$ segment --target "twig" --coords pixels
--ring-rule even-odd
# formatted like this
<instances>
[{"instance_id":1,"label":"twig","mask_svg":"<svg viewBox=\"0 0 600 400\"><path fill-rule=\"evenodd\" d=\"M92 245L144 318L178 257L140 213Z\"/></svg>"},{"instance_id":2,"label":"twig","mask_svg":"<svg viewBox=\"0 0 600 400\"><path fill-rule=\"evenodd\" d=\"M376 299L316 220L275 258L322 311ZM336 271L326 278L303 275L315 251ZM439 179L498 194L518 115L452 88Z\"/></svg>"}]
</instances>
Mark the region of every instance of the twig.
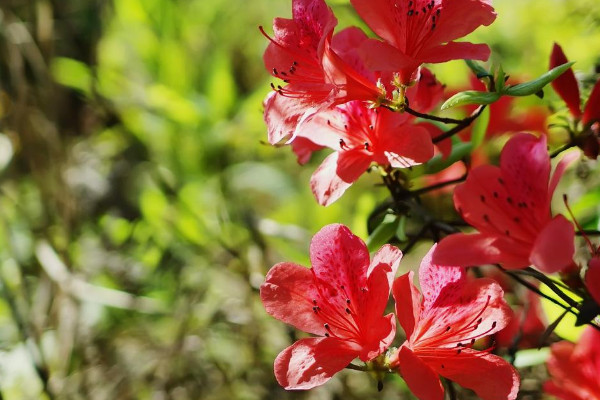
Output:
<instances>
[{"instance_id":1,"label":"twig","mask_svg":"<svg viewBox=\"0 0 600 400\"><path fill-rule=\"evenodd\" d=\"M434 144L439 142L452 136L469 126L483 111L487 105L481 105L468 117L462 120L460 124L438 136L432 139L432 141Z\"/></svg>"},{"instance_id":2,"label":"twig","mask_svg":"<svg viewBox=\"0 0 600 400\"><path fill-rule=\"evenodd\" d=\"M407 106L405 106L403 110L412 115L420 118L425 119L431 120L443 123L460 124L465 123L463 122L471 117L468 117L462 120L451 118L440 117L433 115L427 114L416 111Z\"/></svg>"}]
</instances>

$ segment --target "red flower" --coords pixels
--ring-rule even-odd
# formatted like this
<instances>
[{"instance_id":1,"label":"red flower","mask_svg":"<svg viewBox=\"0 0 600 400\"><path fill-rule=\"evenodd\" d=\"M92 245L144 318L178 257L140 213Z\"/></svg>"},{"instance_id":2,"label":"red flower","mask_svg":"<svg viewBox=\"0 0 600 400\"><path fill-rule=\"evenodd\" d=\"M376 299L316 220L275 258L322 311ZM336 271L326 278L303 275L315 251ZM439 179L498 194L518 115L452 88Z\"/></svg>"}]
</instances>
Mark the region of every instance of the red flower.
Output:
<instances>
[{"instance_id":1,"label":"red flower","mask_svg":"<svg viewBox=\"0 0 600 400\"><path fill-rule=\"evenodd\" d=\"M475 30L478 26L491 24L496 16L489 0L404 0L400 1L380 0L350 0L353 6L361 17L384 42L373 40L366 44L363 49L369 56L374 70L399 71L402 83L407 84L412 80L413 74L421 63L440 63L455 59L468 59L487 60L490 52L487 45L464 42L454 42L454 40L462 37Z\"/></svg>"},{"instance_id":2,"label":"red flower","mask_svg":"<svg viewBox=\"0 0 600 400\"><path fill-rule=\"evenodd\" d=\"M444 391L439 379L440 375L476 392L484 400L511 400L516 398L519 385L519 376L513 367L503 359L486 351L478 351L472 348L476 340L498 331L507 325L512 315L511 309L503 298L503 289L494 281L487 278L468 280L462 268L436 265L432 264L431 257L435 249L435 244L422 261L419 271L419 279L422 296L413 283L413 272L400 276L393 284L393 294L396 304L396 314L407 336L407 340L400 348L392 366L396 363L402 376L413 393L421 400L443 400Z\"/></svg>"},{"instance_id":3,"label":"red flower","mask_svg":"<svg viewBox=\"0 0 600 400\"><path fill-rule=\"evenodd\" d=\"M323 0L293 0L292 19L276 18L273 23L274 37L272 38L262 31L271 42L265 51L263 58L266 68L275 77L282 79L286 83L285 87L272 85L274 91L265 98L265 120L267 124L269 142L274 144L293 134L298 123L318 110L331 105L345 102L353 99L376 100L381 94L375 83L368 81L337 55L331 48L331 38L337 21L331 10Z\"/></svg>"},{"instance_id":4,"label":"red flower","mask_svg":"<svg viewBox=\"0 0 600 400\"><path fill-rule=\"evenodd\" d=\"M596 303L600 306L600 254L595 254L593 258L589 262L587 271L585 277L585 284L588 291Z\"/></svg>"},{"instance_id":5,"label":"red flower","mask_svg":"<svg viewBox=\"0 0 600 400\"><path fill-rule=\"evenodd\" d=\"M544 391L563 400L600 400L600 333L592 327L587 327L577 344L563 341L551 345L551 354L547 362L548 369L551 379L544 384Z\"/></svg>"},{"instance_id":6,"label":"red flower","mask_svg":"<svg viewBox=\"0 0 600 400\"><path fill-rule=\"evenodd\" d=\"M274 266L267 275L265 283L261 286L260 295L266 310L269 314L299 329L321 337L301 339L281 352L275 360L274 371L278 381L285 389L307 389L323 384L357 357L364 361L368 361L383 353L389 346L395 336L395 320L392 313L383 317L393 279L402 255L398 249L389 245L382 247L370 263L367 247L361 239L353 235L347 227L335 224L326 226L314 236L310 247L311 269L291 263L281 263Z\"/></svg>"},{"instance_id":7,"label":"red flower","mask_svg":"<svg viewBox=\"0 0 600 400\"><path fill-rule=\"evenodd\" d=\"M459 233L448 236L441 241L434 256L434 262L441 264L467 266L501 263L507 268L523 268L532 264L544 272L557 272L571 263L574 250L574 229L572 224L561 215L551 218L550 203L553 192L568 163L576 157L578 153L568 153L560 162L550 181L550 159L547 151L545 135L538 138L529 134L522 133L514 136L508 141L501 153L500 168L489 165L481 166L471 171L465 183L458 185L454 193L454 205L465 221L477 229L480 233L472 234Z\"/></svg>"},{"instance_id":8,"label":"red flower","mask_svg":"<svg viewBox=\"0 0 600 400\"><path fill-rule=\"evenodd\" d=\"M315 143L336 150L336 152L327 157L313 175L311 181L312 191L320 204L326 206L337 200L351 184L359 178L369 167L372 163L397 168L405 168L425 162L433 156L433 146L428 130L410 123L412 117L406 114L396 113L383 108L371 109L362 102L354 101L337 107L332 110L318 114L309 122L304 125L298 137L306 137Z\"/></svg>"},{"instance_id":9,"label":"red flower","mask_svg":"<svg viewBox=\"0 0 600 400\"><path fill-rule=\"evenodd\" d=\"M571 68L552 82L552 86L559 95L566 103L572 116L577 120L581 120L584 130L578 138L578 145L584 152L584 154L590 158L596 159L600 151L599 137L600 133L600 79L594 86L582 113L580 106L580 94L576 78ZM568 62L568 61L561 47L555 43L551 54L550 63L550 68L553 68Z\"/></svg>"}]
</instances>

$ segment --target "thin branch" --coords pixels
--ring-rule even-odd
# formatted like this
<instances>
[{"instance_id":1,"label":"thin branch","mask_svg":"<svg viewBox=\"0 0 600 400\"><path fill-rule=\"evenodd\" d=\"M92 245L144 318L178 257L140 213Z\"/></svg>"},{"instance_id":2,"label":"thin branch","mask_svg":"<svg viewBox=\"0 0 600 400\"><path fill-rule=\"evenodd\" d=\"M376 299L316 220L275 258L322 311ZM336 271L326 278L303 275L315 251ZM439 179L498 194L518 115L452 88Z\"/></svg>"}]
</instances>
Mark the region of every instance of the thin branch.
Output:
<instances>
[{"instance_id":1,"label":"thin branch","mask_svg":"<svg viewBox=\"0 0 600 400\"><path fill-rule=\"evenodd\" d=\"M461 177L455 179L442 182L426 187L412 191L409 193L412 195L417 195L417 196L428 192L431 191L442 188L446 186L462 182L466 179L467 175L466 174Z\"/></svg>"},{"instance_id":2,"label":"thin branch","mask_svg":"<svg viewBox=\"0 0 600 400\"><path fill-rule=\"evenodd\" d=\"M575 143L571 142L570 142L565 145L557 149L551 153L550 154L550 158L554 158L564 151L568 150L570 148L575 147Z\"/></svg>"},{"instance_id":3,"label":"thin branch","mask_svg":"<svg viewBox=\"0 0 600 400\"><path fill-rule=\"evenodd\" d=\"M459 119L440 117L433 115L422 113L412 109L407 105L404 107L404 111L416 117L448 124L448 123L453 124L462 124L471 117L463 119Z\"/></svg>"},{"instance_id":4,"label":"thin branch","mask_svg":"<svg viewBox=\"0 0 600 400\"><path fill-rule=\"evenodd\" d=\"M461 123L453 128L434 138L431 140L434 144L439 142L452 136L461 131L467 127L482 113L486 106L487 105L481 105L467 118L463 119Z\"/></svg>"}]
</instances>

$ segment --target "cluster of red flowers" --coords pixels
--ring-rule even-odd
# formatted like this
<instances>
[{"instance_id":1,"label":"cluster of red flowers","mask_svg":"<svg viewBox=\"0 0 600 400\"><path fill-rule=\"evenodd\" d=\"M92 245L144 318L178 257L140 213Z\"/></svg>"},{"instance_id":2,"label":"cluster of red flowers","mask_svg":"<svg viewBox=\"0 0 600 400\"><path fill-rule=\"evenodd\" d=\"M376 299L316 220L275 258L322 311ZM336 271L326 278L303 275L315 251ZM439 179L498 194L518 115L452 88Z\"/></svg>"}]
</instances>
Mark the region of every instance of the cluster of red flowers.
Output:
<instances>
[{"instance_id":1,"label":"cluster of red flowers","mask_svg":"<svg viewBox=\"0 0 600 400\"><path fill-rule=\"evenodd\" d=\"M575 227L567 217L551 213L551 198L565 170L580 152L566 152L552 171L546 136L517 132L505 143L498 166L483 165L469 170L465 182L457 186L452 197L458 214L476 233L454 233L441 239L424 258L418 271L421 293L413 283L413 272L394 278L403 253L394 246L385 245L370 259L366 244L343 225L328 225L315 235L310 246L311 269L291 263L278 263L268 273L260 295L268 314L318 337L303 338L281 352L275 361L275 377L285 389L308 389L322 384L357 358L366 363L366 370L399 373L413 393L422 400L442 400L445 395L440 376L472 390L484 400L516 399L519 387L519 374L507 360L493 353L495 346L480 351L482 341L510 326L513 313L500 284L490 278L470 278L465 267L495 264L508 271L534 267L540 276L574 269ZM351 0L353 8L379 38L371 38L354 26L333 34L338 21L323 0L292 0L292 19L275 18L272 36L260 29L270 42L264 54L265 66L282 84L274 85L264 104L270 144L289 143L301 164L308 162L313 152L326 148L333 150L311 177L311 188L319 204L327 206L338 199L363 173L376 165L385 178L395 170L428 162L436 152L450 153L440 128L426 120L444 122L444 118L426 118L443 98L443 87L423 64L459 59L486 60L490 52L488 45L454 41L483 25L492 24L496 15L489 0ZM592 317L583 322L592 325L577 346L563 341L552 346L548 367L551 378L544 390L564 399L600 399L600 353L598 331ZM571 113L574 140L567 147L579 146L588 157L596 159L600 146L600 82L595 85L582 113L578 86L571 69L551 83ZM591 261L582 271L583 292L600 313L600 254L590 241ZM554 69L568 62L560 47L555 45L549 66ZM396 335L396 317L406 338L398 347L391 347ZM476 104L486 105L502 97L503 75L500 92L490 84L487 92L499 95ZM396 314L383 315L392 292ZM572 362L585 366L578 373L567 373ZM520 95L528 85L516 85L510 95Z\"/></svg>"}]
</instances>

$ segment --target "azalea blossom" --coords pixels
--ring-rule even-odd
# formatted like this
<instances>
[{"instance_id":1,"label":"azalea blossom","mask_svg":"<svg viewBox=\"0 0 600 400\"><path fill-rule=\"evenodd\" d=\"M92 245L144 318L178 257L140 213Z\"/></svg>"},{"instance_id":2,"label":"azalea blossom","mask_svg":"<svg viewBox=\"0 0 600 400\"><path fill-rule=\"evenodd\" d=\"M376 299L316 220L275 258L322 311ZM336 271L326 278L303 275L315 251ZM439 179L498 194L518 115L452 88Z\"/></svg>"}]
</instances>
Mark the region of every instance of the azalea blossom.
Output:
<instances>
[{"instance_id":1,"label":"azalea blossom","mask_svg":"<svg viewBox=\"0 0 600 400\"><path fill-rule=\"evenodd\" d=\"M396 328L393 313L383 316L393 279L403 254L398 249L390 245L383 246L370 261L367 246L344 225L334 224L323 228L313 237L310 247L311 269L285 262L275 265L269 272L260 290L261 298L267 313L297 328L318 336L299 340L278 355L274 364L275 377L285 389L307 389L323 384L357 357L364 361L369 361L383 353L390 345L395 335Z\"/></svg>"},{"instance_id":2,"label":"azalea blossom","mask_svg":"<svg viewBox=\"0 0 600 400\"><path fill-rule=\"evenodd\" d=\"M397 113L382 108L370 109L362 102L354 101L316 115L311 122L306 124L302 129L310 133L309 139L319 145L326 146L336 151L327 157L311 177L311 188L318 202L322 205L329 205L338 199L352 183L356 181L369 167L372 163L395 168L405 168L425 162L433 156L433 146L429 132L422 127L412 125L410 115Z\"/></svg>"},{"instance_id":3,"label":"azalea blossom","mask_svg":"<svg viewBox=\"0 0 600 400\"><path fill-rule=\"evenodd\" d=\"M514 136L507 142L501 153L500 167L485 165L472 170L465 183L458 185L454 193L454 205L466 222L480 231L474 234L457 233L448 236L441 241L434 256L434 262L447 265L469 266L500 263L506 268L517 269L533 265L547 273L557 272L570 264L574 253L574 227L563 215L552 217L550 207L552 195L566 167L578 154L566 153L550 178L551 165L546 145L546 137L522 133Z\"/></svg>"},{"instance_id":4,"label":"azalea blossom","mask_svg":"<svg viewBox=\"0 0 600 400\"><path fill-rule=\"evenodd\" d=\"M577 144L584 152L584 154L590 158L596 159L600 151L600 80L596 82L584 107L583 112L581 110L581 105L580 94L578 84L574 74L570 67L568 70L551 83L553 87L566 104L571 114L575 120L580 121L583 126L583 132L577 139ZM550 58L550 68L553 68L568 62L568 61L560 45L555 43Z\"/></svg>"},{"instance_id":5,"label":"azalea blossom","mask_svg":"<svg viewBox=\"0 0 600 400\"><path fill-rule=\"evenodd\" d=\"M551 346L551 353L547 363L550 380L544 384L544 391L562 400L600 400L600 332L589 325L584 331L577 344L566 341L557 342Z\"/></svg>"},{"instance_id":6,"label":"azalea blossom","mask_svg":"<svg viewBox=\"0 0 600 400\"><path fill-rule=\"evenodd\" d=\"M399 71L401 84L409 85L416 70L422 63L439 63L457 59L487 60L490 53L488 45L453 41L468 34L481 25L489 25L494 21L496 16L490 0L351 0L352 5L367 24L383 41L372 40L365 44L361 50L367 54L372 70Z\"/></svg>"},{"instance_id":7,"label":"azalea blossom","mask_svg":"<svg viewBox=\"0 0 600 400\"><path fill-rule=\"evenodd\" d=\"M276 144L285 138L293 135L297 125L304 119L323 108L355 99L375 100L383 94L375 82L371 82L363 77L335 53L331 47L331 40L337 21L333 13L323 0L292 0L292 19L275 18L273 25L273 38L261 29L270 42L263 56L265 67L275 77L284 81L284 86L272 84L273 91L265 98L265 118L268 128L268 139L271 144Z\"/></svg>"},{"instance_id":8,"label":"azalea blossom","mask_svg":"<svg viewBox=\"0 0 600 400\"><path fill-rule=\"evenodd\" d=\"M510 321L513 312L503 298L503 291L498 283L488 278L468 280L463 268L432 264L431 258L436 247L435 244L422 261L419 270L420 293L413 283L413 271L401 276L394 282L393 291L398 319L407 336L407 340L392 358L391 366L397 368L412 392L421 400L443 400L444 390L439 378L440 375L474 391L482 400L511 400L516 398L519 385L519 377L516 371L508 362L486 350L480 351L473 348L475 342L504 328Z\"/></svg>"}]
</instances>

